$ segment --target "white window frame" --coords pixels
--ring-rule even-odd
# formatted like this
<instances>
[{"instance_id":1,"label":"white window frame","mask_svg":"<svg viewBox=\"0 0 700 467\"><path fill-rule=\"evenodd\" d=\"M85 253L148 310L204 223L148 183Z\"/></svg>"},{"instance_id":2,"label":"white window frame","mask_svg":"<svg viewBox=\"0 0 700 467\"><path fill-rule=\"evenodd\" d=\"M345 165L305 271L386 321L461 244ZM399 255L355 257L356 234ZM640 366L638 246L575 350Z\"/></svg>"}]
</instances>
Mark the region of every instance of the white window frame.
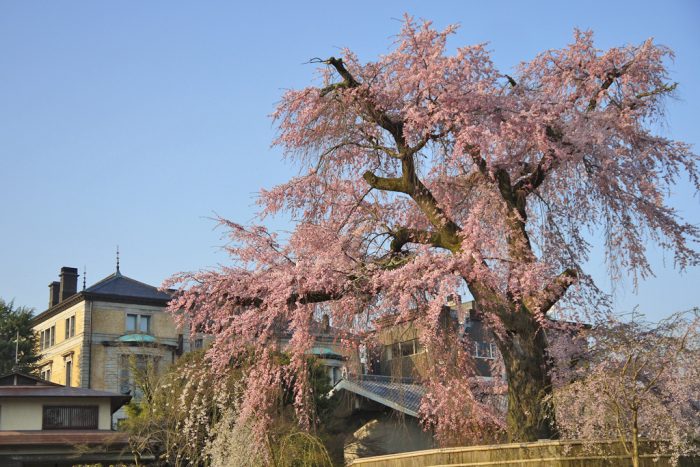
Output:
<instances>
[{"instance_id":1,"label":"white window frame","mask_svg":"<svg viewBox=\"0 0 700 467\"><path fill-rule=\"evenodd\" d=\"M475 341L474 344L474 358L485 359L495 359L497 354L497 348L495 344L491 342ZM489 347L485 347L487 343Z\"/></svg>"}]
</instances>

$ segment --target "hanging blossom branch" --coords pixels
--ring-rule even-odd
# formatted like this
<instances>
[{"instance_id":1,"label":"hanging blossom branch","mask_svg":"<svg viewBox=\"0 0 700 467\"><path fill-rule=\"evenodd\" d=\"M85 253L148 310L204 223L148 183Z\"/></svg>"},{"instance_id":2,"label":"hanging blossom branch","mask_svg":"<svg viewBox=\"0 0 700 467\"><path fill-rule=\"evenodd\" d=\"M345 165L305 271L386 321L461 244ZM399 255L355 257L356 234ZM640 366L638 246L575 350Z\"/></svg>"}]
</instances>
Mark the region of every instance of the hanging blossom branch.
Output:
<instances>
[{"instance_id":1,"label":"hanging blossom branch","mask_svg":"<svg viewBox=\"0 0 700 467\"><path fill-rule=\"evenodd\" d=\"M362 62L348 49L339 57L311 60L321 65L322 83L285 93L273 117L280 131L275 143L307 173L260 194L261 216L291 213L297 224L284 243L262 226L245 227L222 220L232 236L228 250L234 265L219 270L176 276L169 284L182 286L182 293L170 306L197 328L217 335L209 356L221 366L242 355L256 355L261 363L249 372L254 381L246 397L253 409L240 411L263 424L270 419L255 416L271 397L261 389L306 373L301 355L308 351L315 313L322 307L338 330L357 336L356 316L417 316L425 321L421 338L429 343L439 330L433 324L446 295L467 287L495 338L507 374L509 407L503 423L513 441L557 437L554 407L549 403L552 387L546 330L552 326L551 311L579 310L605 300L583 269L591 250L582 231L601 231L611 273L642 277L651 272L645 253L649 240L671 251L680 269L698 265L700 257L691 245L700 239L700 229L684 222L666 203L665 194L682 173L700 190L698 159L688 145L654 135L647 122L663 116L663 99L674 89L664 63L673 53L649 40L639 45L597 50L590 32L575 31L572 43L562 49L545 51L507 76L497 71L484 44L463 47L448 55L446 43L456 27L440 31L407 16L393 50L375 62ZM298 356L283 366L271 354L281 328L297 336L287 350ZM447 433L454 420L426 407L424 413L447 424L437 431ZM300 392L296 406L299 420L307 420L305 397ZM436 372L428 384L437 391L447 387ZM467 375L468 366L455 363Z\"/></svg>"}]
</instances>

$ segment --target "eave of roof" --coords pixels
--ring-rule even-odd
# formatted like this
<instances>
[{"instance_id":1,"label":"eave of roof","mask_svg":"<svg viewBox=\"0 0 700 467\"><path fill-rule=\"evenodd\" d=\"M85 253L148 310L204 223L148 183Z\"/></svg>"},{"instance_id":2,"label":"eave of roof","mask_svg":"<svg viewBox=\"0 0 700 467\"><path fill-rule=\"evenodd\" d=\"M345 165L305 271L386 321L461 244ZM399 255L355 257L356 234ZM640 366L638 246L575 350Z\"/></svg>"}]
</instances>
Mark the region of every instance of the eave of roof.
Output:
<instances>
[{"instance_id":1,"label":"eave of roof","mask_svg":"<svg viewBox=\"0 0 700 467\"><path fill-rule=\"evenodd\" d=\"M114 273L86 289L69 297L32 318L32 324L36 325L60 312L85 300L158 306L165 307L171 299L172 289L168 293L160 291L155 287L125 276L120 273ZM109 287L110 283L114 284L116 281L132 285L131 292L119 292L126 287ZM149 295L144 295L144 291L148 291Z\"/></svg>"},{"instance_id":2,"label":"eave of roof","mask_svg":"<svg viewBox=\"0 0 700 467\"><path fill-rule=\"evenodd\" d=\"M0 387L15 386L18 380L22 379L26 379L34 382L36 386L45 386L63 387L62 385L48 381L36 376L16 371L0 376ZM12 384L3 384L3 382L8 381L12 380Z\"/></svg>"},{"instance_id":3,"label":"eave of roof","mask_svg":"<svg viewBox=\"0 0 700 467\"><path fill-rule=\"evenodd\" d=\"M128 444L128 434L106 430L42 430L14 431L4 430L0 432L0 447L10 446L29 445L40 446L74 446L79 444L96 445L118 445L122 446Z\"/></svg>"},{"instance_id":4,"label":"eave of roof","mask_svg":"<svg viewBox=\"0 0 700 467\"><path fill-rule=\"evenodd\" d=\"M0 398L102 398L109 398L111 407L113 413L131 400L131 396L115 393L84 388L60 386L0 386Z\"/></svg>"}]
</instances>

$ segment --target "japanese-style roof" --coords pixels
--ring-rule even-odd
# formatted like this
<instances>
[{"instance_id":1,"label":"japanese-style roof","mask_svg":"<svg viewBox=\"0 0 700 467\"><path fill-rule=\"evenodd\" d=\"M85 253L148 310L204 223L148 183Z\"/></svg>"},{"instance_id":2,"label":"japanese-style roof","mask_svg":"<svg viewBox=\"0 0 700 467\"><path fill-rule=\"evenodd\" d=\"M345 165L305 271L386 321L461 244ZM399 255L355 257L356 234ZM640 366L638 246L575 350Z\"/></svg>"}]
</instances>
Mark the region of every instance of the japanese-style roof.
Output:
<instances>
[{"instance_id":1,"label":"japanese-style roof","mask_svg":"<svg viewBox=\"0 0 700 467\"><path fill-rule=\"evenodd\" d=\"M131 396L109 392L77 387L67 387L53 383L45 384L34 384L25 385L0 385L0 398L32 398L36 397L47 398L110 398L112 412L114 412L122 406L130 401Z\"/></svg>"},{"instance_id":2,"label":"japanese-style roof","mask_svg":"<svg viewBox=\"0 0 700 467\"><path fill-rule=\"evenodd\" d=\"M168 293L161 291L155 287L136 280L123 275L117 271L88 288L83 292L96 295L119 296L126 297L168 301L171 297Z\"/></svg>"},{"instance_id":3,"label":"japanese-style roof","mask_svg":"<svg viewBox=\"0 0 700 467\"><path fill-rule=\"evenodd\" d=\"M0 376L0 387L5 386L46 386L61 387L61 385L48 381L36 376L15 371L15 372Z\"/></svg>"},{"instance_id":4,"label":"japanese-style roof","mask_svg":"<svg viewBox=\"0 0 700 467\"><path fill-rule=\"evenodd\" d=\"M394 380L390 377L367 375L363 375L359 377L355 376L350 376L338 382L331 392L333 393L340 390L346 390L411 416L418 417L420 402L426 392L424 387L417 384Z\"/></svg>"}]
</instances>

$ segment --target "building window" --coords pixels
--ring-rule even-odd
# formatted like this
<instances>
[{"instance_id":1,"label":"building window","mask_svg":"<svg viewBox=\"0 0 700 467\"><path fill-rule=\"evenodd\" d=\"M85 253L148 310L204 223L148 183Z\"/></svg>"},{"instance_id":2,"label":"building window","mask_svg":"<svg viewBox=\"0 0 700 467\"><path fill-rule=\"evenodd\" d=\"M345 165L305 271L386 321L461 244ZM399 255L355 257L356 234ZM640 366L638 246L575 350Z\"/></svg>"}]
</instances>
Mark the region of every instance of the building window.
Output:
<instances>
[{"instance_id":1,"label":"building window","mask_svg":"<svg viewBox=\"0 0 700 467\"><path fill-rule=\"evenodd\" d=\"M150 331L150 316L146 315L141 315L139 318L139 331L143 333L149 333Z\"/></svg>"},{"instance_id":2,"label":"building window","mask_svg":"<svg viewBox=\"0 0 700 467\"><path fill-rule=\"evenodd\" d=\"M126 328L127 332L150 333L150 323L151 315L126 314Z\"/></svg>"},{"instance_id":3,"label":"building window","mask_svg":"<svg viewBox=\"0 0 700 467\"><path fill-rule=\"evenodd\" d=\"M75 336L75 315L73 315L65 320L65 339L67 339Z\"/></svg>"},{"instance_id":4,"label":"building window","mask_svg":"<svg viewBox=\"0 0 700 467\"><path fill-rule=\"evenodd\" d=\"M52 346L55 345L55 325L40 332L40 349L43 350Z\"/></svg>"},{"instance_id":5,"label":"building window","mask_svg":"<svg viewBox=\"0 0 700 467\"><path fill-rule=\"evenodd\" d=\"M494 359L496 356L497 349L495 344L488 342L474 342L475 349L474 354L474 358L490 359Z\"/></svg>"},{"instance_id":6,"label":"building window","mask_svg":"<svg viewBox=\"0 0 700 467\"><path fill-rule=\"evenodd\" d=\"M45 380L50 381L51 379L51 366L50 364L44 367L43 367L40 373L41 378Z\"/></svg>"},{"instance_id":7,"label":"building window","mask_svg":"<svg viewBox=\"0 0 700 467\"><path fill-rule=\"evenodd\" d=\"M119 389L120 393L125 394L131 394L135 400L140 400L143 395L139 387L153 374L157 374L160 357L156 357L147 355L135 355L121 354Z\"/></svg>"},{"instance_id":8,"label":"building window","mask_svg":"<svg viewBox=\"0 0 700 467\"><path fill-rule=\"evenodd\" d=\"M120 365L120 373L119 392L122 394L128 394L131 392L132 388L131 380L130 376L131 372L130 371L131 363L128 355L122 355Z\"/></svg>"},{"instance_id":9,"label":"building window","mask_svg":"<svg viewBox=\"0 0 700 467\"><path fill-rule=\"evenodd\" d=\"M391 360L394 358L405 357L417 354L423 351L423 347L417 339L413 339L408 341L394 343L394 344L385 346L385 354L387 360Z\"/></svg>"},{"instance_id":10,"label":"building window","mask_svg":"<svg viewBox=\"0 0 700 467\"><path fill-rule=\"evenodd\" d=\"M196 338L194 342L194 348L197 349L202 349L203 347L203 339L201 338Z\"/></svg>"},{"instance_id":11,"label":"building window","mask_svg":"<svg viewBox=\"0 0 700 467\"><path fill-rule=\"evenodd\" d=\"M62 429L98 429L98 406L44 406L43 411L42 430Z\"/></svg>"},{"instance_id":12,"label":"building window","mask_svg":"<svg viewBox=\"0 0 700 467\"><path fill-rule=\"evenodd\" d=\"M65 385L68 387L72 386L72 359L67 359L65 362Z\"/></svg>"}]
</instances>

